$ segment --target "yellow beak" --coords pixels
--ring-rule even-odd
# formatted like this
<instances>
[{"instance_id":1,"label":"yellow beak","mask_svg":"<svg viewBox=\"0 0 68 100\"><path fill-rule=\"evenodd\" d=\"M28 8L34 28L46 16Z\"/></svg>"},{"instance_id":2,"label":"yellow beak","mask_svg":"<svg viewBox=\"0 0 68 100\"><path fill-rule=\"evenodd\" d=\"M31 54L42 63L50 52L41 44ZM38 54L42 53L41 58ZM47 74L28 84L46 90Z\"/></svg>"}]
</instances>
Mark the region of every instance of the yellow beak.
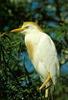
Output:
<instances>
[{"instance_id":1,"label":"yellow beak","mask_svg":"<svg viewBox=\"0 0 68 100\"><path fill-rule=\"evenodd\" d=\"M21 28L14 29L9 32L19 32L24 30L25 29L21 27Z\"/></svg>"}]
</instances>

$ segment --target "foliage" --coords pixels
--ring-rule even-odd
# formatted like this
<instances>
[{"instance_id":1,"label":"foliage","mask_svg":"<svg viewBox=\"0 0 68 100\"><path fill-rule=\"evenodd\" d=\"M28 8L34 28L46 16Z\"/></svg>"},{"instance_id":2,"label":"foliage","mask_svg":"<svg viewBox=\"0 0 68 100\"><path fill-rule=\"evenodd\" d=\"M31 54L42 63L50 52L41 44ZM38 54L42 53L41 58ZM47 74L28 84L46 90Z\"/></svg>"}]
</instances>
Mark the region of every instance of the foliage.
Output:
<instances>
[{"instance_id":1,"label":"foliage","mask_svg":"<svg viewBox=\"0 0 68 100\"><path fill-rule=\"evenodd\" d=\"M17 34L13 34L9 32L12 29L18 27L23 24L24 21L34 21L38 23L43 30L45 32L51 36L55 43L59 56L59 60L61 65L67 62L68 56L67 57L68 53L68 45L67 46L68 40L68 26L67 7L67 0L66 1L66 2L63 0L62 1L58 0L34 0L12 0L0 0L0 39L0 99L3 100L27 100L25 99L32 100L44 100L44 93L42 93L36 89L41 85L41 84L40 80L35 71L32 73L28 73L28 71L26 69L24 64L21 65L20 53L27 50L26 49L24 43L24 37L16 33ZM68 78L63 76L60 80L60 83L56 86L54 95L55 100L67 100L68 96L67 97L68 92L68 88L67 81L68 83ZM36 75L36 77L34 78L32 77ZM44 91L45 90L41 91L44 92Z\"/></svg>"}]
</instances>

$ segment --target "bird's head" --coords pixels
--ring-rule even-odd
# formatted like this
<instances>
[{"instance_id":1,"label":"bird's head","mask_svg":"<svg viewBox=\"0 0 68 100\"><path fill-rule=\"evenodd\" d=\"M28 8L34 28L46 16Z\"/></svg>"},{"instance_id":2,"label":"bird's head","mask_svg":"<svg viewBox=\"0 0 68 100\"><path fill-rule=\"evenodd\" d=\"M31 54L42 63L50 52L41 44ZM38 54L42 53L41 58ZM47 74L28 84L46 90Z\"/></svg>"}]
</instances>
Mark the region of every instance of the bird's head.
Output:
<instances>
[{"instance_id":1,"label":"bird's head","mask_svg":"<svg viewBox=\"0 0 68 100\"><path fill-rule=\"evenodd\" d=\"M11 30L11 32L20 32L25 35L30 33L34 33L38 31L41 31L41 28L34 22L24 22L22 26L16 29Z\"/></svg>"}]
</instances>

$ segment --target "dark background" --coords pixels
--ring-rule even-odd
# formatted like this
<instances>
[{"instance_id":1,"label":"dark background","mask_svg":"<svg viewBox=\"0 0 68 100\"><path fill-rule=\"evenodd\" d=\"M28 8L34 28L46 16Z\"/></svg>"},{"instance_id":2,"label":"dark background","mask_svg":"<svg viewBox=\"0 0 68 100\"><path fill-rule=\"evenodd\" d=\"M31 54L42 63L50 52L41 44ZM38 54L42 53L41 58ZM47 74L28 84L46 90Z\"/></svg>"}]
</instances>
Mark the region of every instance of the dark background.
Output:
<instances>
[{"instance_id":1,"label":"dark background","mask_svg":"<svg viewBox=\"0 0 68 100\"><path fill-rule=\"evenodd\" d=\"M10 30L21 26L25 21L33 21L37 23L43 30L45 32L50 35L54 42L55 43L58 54L58 56L60 64L60 68L61 76L59 80L59 82L55 88L55 93L54 91L53 96L54 100L68 100L68 76L67 78L68 72L68 0L0 0L0 100L40 100L44 100L44 90L41 92L36 89L41 85L41 83L39 77L35 71L30 61L29 60L27 53L26 48L24 44L24 37L19 34L16 34L10 33ZM28 65L30 66L27 66Z\"/></svg>"}]
</instances>

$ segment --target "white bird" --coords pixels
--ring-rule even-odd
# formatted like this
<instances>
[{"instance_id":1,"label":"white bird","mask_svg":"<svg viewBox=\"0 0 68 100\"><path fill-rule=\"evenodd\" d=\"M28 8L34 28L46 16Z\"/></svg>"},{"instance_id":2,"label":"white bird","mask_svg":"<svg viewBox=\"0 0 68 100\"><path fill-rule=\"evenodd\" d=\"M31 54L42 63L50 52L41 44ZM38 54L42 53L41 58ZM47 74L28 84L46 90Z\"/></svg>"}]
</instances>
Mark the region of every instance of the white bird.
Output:
<instances>
[{"instance_id":1,"label":"white bird","mask_svg":"<svg viewBox=\"0 0 68 100\"><path fill-rule=\"evenodd\" d=\"M56 49L54 43L50 37L50 36L43 32L41 29L36 23L32 22L24 22L23 26L22 27L17 29L14 29L10 32L20 32L25 35L25 43L29 57L33 64L35 69L39 75L41 79L41 80L43 83L40 87L39 89L41 90L43 87L48 87L48 86L52 80L53 85L55 85L57 81L57 79L59 76L59 63L58 61ZM48 95L48 89L49 88L45 89L45 97L49 96Z\"/></svg>"}]
</instances>

